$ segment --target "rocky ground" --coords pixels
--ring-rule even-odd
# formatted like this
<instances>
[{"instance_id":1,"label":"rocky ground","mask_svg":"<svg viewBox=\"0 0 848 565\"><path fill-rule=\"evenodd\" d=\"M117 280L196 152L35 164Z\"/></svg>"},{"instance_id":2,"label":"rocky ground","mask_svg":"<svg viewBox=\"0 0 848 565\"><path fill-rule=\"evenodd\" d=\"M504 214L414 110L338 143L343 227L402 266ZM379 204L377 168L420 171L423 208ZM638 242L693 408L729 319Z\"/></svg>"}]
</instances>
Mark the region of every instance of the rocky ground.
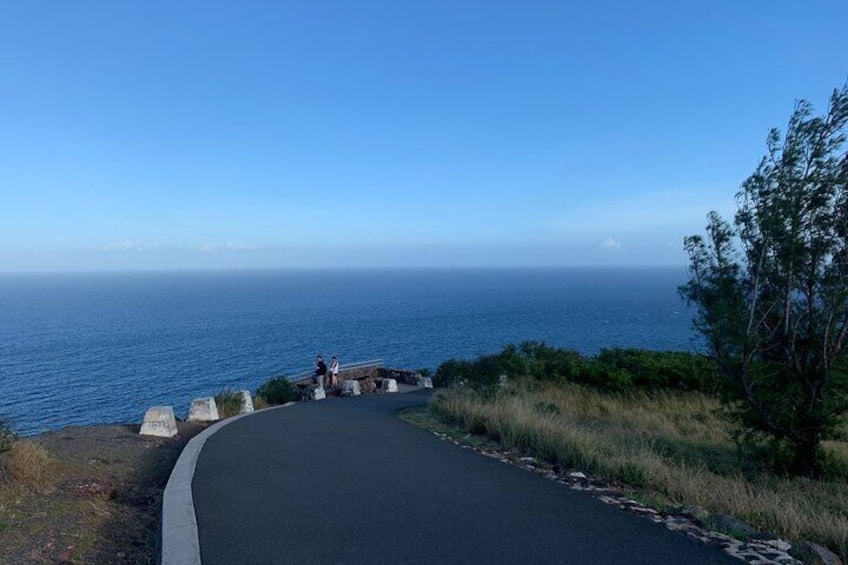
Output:
<instances>
[{"instance_id":1,"label":"rocky ground","mask_svg":"<svg viewBox=\"0 0 848 565\"><path fill-rule=\"evenodd\" d=\"M42 444L51 456L49 478L36 488L20 489L8 487L0 491L0 564L155 564L162 494L172 469L186 441L207 427L203 424L179 422L179 435L169 439L138 435L139 425L110 425L67 428L32 438Z\"/></svg>"}]
</instances>

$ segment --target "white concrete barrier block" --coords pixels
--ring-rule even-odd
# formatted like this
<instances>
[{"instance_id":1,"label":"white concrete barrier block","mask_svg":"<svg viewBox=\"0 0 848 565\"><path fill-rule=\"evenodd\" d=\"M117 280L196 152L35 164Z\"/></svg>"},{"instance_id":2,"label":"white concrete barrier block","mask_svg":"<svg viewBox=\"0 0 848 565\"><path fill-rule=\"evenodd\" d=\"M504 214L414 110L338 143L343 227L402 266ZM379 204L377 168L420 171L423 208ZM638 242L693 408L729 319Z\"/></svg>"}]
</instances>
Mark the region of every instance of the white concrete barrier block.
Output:
<instances>
[{"instance_id":1,"label":"white concrete barrier block","mask_svg":"<svg viewBox=\"0 0 848 565\"><path fill-rule=\"evenodd\" d=\"M433 388L433 385L432 378L428 377L419 377L418 382L418 386L424 388Z\"/></svg>"},{"instance_id":2,"label":"white concrete barrier block","mask_svg":"<svg viewBox=\"0 0 848 565\"><path fill-rule=\"evenodd\" d=\"M242 407L239 413L241 414L254 412L254 407L250 391L244 390L238 392L242 400Z\"/></svg>"},{"instance_id":3,"label":"white concrete barrier block","mask_svg":"<svg viewBox=\"0 0 848 565\"><path fill-rule=\"evenodd\" d=\"M177 433L177 427L173 407L169 406L155 406L146 411L142 425L139 434L162 437L174 437Z\"/></svg>"},{"instance_id":4,"label":"white concrete barrier block","mask_svg":"<svg viewBox=\"0 0 848 565\"><path fill-rule=\"evenodd\" d=\"M312 399L315 400L322 400L326 398L325 388L321 387L316 387L318 388L313 389L312 395Z\"/></svg>"},{"instance_id":5,"label":"white concrete barrier block","mask_svg":"<svg viewBox=\"0 0 848 565\"><path fill-rule=\"evenodd\" d=\"M345 380L342 385L342 389L340 394L343 396L357 396L361 395L361 391L359 383L357 380Z\"/></svg>"},{"instance_id":6,"label":"white concrete barrier block","mask_svg":"<svg viewBox=\"0 0 848 565\"><path fill-rule=\"evenodd\" d=\"M382 392L389 393L397 393L398 391L397 381L394 379L383 379L381 383L381 388Z\"/></svg>"},{"instance_id":7,"label":"white concrete barrier block","mask_svg":"<svg viewBox=\"0 0 848 565\"><path fill-rule=\"evenodd\" d=\"M192 421L216 421L220 419L216 403L214 397L206 397L204 398L196 399L192 400L187 420Z\"/></svg>"}]
</instances>

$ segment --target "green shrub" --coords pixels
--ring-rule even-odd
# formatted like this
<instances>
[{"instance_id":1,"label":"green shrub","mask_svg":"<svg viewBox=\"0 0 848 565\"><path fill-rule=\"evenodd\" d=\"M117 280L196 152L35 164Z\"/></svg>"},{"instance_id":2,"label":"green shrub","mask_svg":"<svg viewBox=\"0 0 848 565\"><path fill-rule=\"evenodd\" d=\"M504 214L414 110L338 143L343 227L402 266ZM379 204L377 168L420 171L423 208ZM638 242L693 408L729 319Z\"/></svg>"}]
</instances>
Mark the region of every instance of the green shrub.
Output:
<instances>
[{"instance_id":1,"label":"green shrub","mask_svg":"<svg viewBox=\"0 0 848 565\"><path fill-rule=\"evenodd\" d=\"M438 366L433 379L434 386L443 388L452 386L470 377L473 370L471 361L453 359L449 359Z\"/></svg>"},{"instance_id":2,"label":"green shrub","mask_svg":"<svg viewBox=\"0 0 848 565\"><path fill-rule=\"evenodd\" d=\"M575 351L554 348L540 342L526 341L517 346L508 344L497 354L481 356L471 361L451 359L443 363L436 369L433 386L444 387L462 382L477 390L490 390L500 382L500 376L505 375L512 380L527 378L535 381L560 383L573 382L586 385L602 391L621 393L636 390L652 391L666 389L699 391L714 394L718 389L717 373L711 363L704 356L683 352L650 351L635 349L603 349L596 357L584 357Z\"/></svg>"},{"instance_id":3,"label":"green shrub","mask_svg":"<svg viewBox=\"0 0 848 565\"><path fill-rule=\"evenodd\" d=\"M561 410L556 404L543 402L536 402L533 407L536 412L540 414L547 415L557 415L561 414Z\"/></svg>"},{"instance_id":4,"label":"green shrub","mask_svg":"<svg viewBox=\"0 0 848 565\"><path fill-rule=\"evenodd\" d=\"M681 390L695 390L705 392L714 392L717 382L717 375L713 366L705 357L691 353L664 351L651 351L629 348L631 349L602 349L594 361L613 370L622 370L629 374L633 385L644 390L670 389Z\"/></svg>"},{"instance_id":5,"label":"green shrub","mask_svg":"<svg viewBox=\"0 0 848 565\"><path fill-rule=\"evenodd\" d=\"M820 462L821 476L834 480L848 482L848 447L841 443L842 452L838 452L834 450L829 450L823 449L820 458Z\"/></svg>"},{"instance_id":6,"label":"green shrub","mask_svg":"<svg viewBox=\"0 0 848 565\"><path fill-rule=\"evenodd\" d=\"M647 477L643 469L634 462L627 461L620 464L617 469L617 475L620 480L631 487L642 488L647 485Z\"/></svg>"},{"instance_id":7,"label":"green shrub","mask_svg":"<svg viewBox=\"0 0 848 565\"><path fill-rule=\"evenodd\" d=\"M500 379L501 375L509 376L508 363L501 355L487 355L480 357L472 363L472 370L468 380L470 385L474 388L480 390L490 390L500 383Z\"/></svg>"},{"instance_id":8,"label":"green shrub","mask_svg":"<svg viewBox=\"0 0 848 565\"><path fill-rule=\"evenodd\" d=\"M4 419L0 418L0 454L1 454L10 450L14 442L18 436L9 423Z\"/></svg>"},{"instance_id":9,"label":"green shrub","mask_svg":"<svg viewBox=\"0 0 848 565\"><path fill-rule=\"evenodd\" d=\"M515 360L508 354L500 354L480 356L474 361L451 359L441 364L437 369L433 381L435 387L446 387L462 383L477 391L493 391L501 381L501 375L509 377L519 375L514 369Z\"/></svg>"},{"instance_id":10,"label":"green shrub","mask_svg":"<svg viewBox=\"0 0 848 565\"><path fill-rule=\"evenodd\" d=\"M626 392L633 389L633 380L631 374L626 370L608 366L591 359L584 366L575 381L581 384L590 386L600 391L609 392Z\"/></svg>"},{"instance_id":11,"label":"green shrub","mask_svg":"<svg viewBox=\"0 0 848 565\"><path fill-rule=\"evenodd\" d=\"M524 367L524 374L540 381L556 382L571 381L576 379L584 368L585 361L579 353L571 350L557 349L540 342L527 341L520 344L518 348L514 350ZM513 353L513 346L506 346L500 354L510 357ZM518 362L512 360L510 364L515 372L520 371Z\"/></svg>"},{"instance_id":12,"label":"green shrub","mask_svg":"<svg viewBox=\"0 0 848 565\"><path fill-rule=\"evenodd\" d=\"M264 399L269 405L279 405L296 400L296 392L294 387L285 375L279 375L262 384L257 390L256 394Z\"/></svg>"},{"instance_id":13,"label":"green shrub","mask_svg":"<svg viewBox=\"0 0 848 565\"><path fill-rule=\"evenodd\" d=\"M244 406L243 398L239 392L233 391L228 389L224 389L215 396L216 405L218 410L219 416L222 419L234 416L240 414Z\"/></svg>"}]
</instances>

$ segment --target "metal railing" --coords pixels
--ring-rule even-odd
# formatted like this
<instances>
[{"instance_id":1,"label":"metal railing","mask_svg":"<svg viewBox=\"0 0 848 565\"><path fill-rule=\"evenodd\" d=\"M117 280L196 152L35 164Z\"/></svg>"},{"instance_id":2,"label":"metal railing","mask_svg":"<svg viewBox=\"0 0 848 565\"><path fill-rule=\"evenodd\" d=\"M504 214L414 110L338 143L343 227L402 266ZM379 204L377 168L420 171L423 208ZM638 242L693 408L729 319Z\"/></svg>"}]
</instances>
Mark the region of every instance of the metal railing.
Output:
<instances>
[{"instance_id":1,"label":"metal railing","mask_svg":"<svg viewBox=\"0 0 848 565\"><path fill-rule=\"evenodd\" d=\"M344 372L362 368L375 367L380 367L383 363L383 359L373 359L375 360L362 361L339 365L339 372L340 374ZM287 377L290 382L294 382L304 380L313 376L315 371L314 369L308 369L310 370L303 371Z\"/></svg>"}]
</instances>

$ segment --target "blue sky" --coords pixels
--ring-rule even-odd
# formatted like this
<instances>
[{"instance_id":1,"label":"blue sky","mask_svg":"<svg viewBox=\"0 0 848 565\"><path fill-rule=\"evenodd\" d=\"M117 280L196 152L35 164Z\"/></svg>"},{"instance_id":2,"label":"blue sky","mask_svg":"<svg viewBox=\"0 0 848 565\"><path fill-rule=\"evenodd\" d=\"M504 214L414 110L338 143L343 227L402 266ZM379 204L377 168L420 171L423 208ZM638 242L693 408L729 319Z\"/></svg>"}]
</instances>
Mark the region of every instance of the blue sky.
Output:
<instances>
[{"instance_id":1,"label":"blue sky","mask_svg":"<svg viewBox=\"0 0 848 565\"><path fill-rule=\"evenodd\" d=\"M847 1L779 2L761 0L554 2L481 1L139 2L5 2L0 9L0 271L43 270L392 266L685 264L682 236L701 231L710 208L732 214L734 193L762 156L769 127L784 127L796 98L807 98L823 113L828 95L848 78Z\"/></svg>"}]
</instances>

